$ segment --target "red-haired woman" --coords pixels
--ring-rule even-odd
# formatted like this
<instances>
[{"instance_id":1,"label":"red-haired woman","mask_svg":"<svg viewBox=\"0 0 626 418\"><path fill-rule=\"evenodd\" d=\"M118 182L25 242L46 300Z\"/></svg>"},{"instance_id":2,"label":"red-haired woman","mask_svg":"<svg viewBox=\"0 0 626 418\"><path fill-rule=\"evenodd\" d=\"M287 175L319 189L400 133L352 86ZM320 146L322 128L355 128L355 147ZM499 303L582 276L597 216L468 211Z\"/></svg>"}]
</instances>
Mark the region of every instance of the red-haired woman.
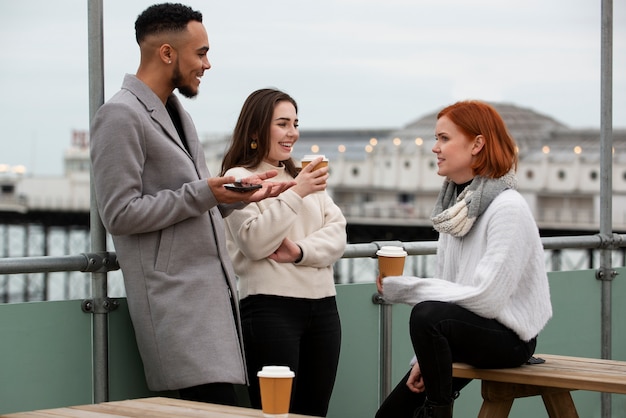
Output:
<instances>
[{"instance_id":1,"label":"red-haired woman","mask_svg":"<svg viewBox=\"0 0 626 418\"><path fill-rule=\"evenodd\" d=\"M452 362L464 362L480 368L501 368L518 366L528 361L534 353L537 336L552 315L548 282L544 264L544 254L537 226L525 200L516 190L515 171L517 167L516 146L499 114L491 105L478 101L461 101L445 108L438 114L435 133L436 142L432 150L437 156L438 174L446 177L431 218L440 235L438 243L436 278L422 278L402 276L378 278L378 290L388 302L414 304L410 318L410 335L415 354L411 369L383 403L376 414L376 418L451 417L454 399L469 380L452 377Z\"/></svg>"}]
</instances>

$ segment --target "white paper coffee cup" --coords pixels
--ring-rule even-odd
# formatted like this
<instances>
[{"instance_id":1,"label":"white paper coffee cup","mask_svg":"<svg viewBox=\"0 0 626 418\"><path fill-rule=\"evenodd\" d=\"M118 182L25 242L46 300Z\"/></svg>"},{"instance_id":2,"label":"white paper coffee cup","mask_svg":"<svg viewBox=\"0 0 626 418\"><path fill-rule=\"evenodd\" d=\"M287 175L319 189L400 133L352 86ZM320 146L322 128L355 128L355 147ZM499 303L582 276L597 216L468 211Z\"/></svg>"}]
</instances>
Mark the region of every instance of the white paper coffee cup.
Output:
<instances>
[{"instance_id":1,"label":"white paper coffee cup","mask_svg":"<svg viewBox=\"0 0 626 418\"><path fill-rule=\"evenodd\" d=\"M286 366L265 366L257 374L259 379L263 417L283 418L288 417L291 397L292 384L295 373Z\"/></svg>"},{"instance_id":2,"label":"white paper coffee cup","mask_svg":"<svg viewBox=\"0 0 626 418\"><path fill-rule=\"evenodd\" d=\"M380 273L383 278L389 276L401 276L403 273L404 266L407 253L402 247L394 246L382 246L377 252L379 269Z\"/></svg>"},{"instance_id":3,"label":"white paper coffee cup","mask_svg":"<svg viewBox=\"0 0 626 418\"><path fill-rule=\"evenodd\" d=\"M323 155L306 155L301 159L301 164L302 168L304 168L310 163L314 160L319 157L323 157L323 160L315 166L314 171L320 168L328 166L329 162L327 157Z\"/></svg>"}]
</instances>

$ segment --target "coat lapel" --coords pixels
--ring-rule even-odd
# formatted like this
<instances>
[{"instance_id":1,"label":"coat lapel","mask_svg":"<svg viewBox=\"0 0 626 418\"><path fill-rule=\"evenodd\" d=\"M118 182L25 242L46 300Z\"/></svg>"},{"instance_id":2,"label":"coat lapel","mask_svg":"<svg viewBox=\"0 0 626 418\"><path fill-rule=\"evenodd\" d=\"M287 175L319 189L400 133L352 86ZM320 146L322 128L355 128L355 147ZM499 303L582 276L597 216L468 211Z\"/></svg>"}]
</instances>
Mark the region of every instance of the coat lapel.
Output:
<instances>
[{"instance_id":1,"label":"coat lapel","mask_svg":"<svg viewBox=\"0 0 626 418\"><path fill-rule=\"evenodd\" d=\"M204 171L202 164L206 165L206 161L203 153L200 155L199 148L201 146L195 126L193 121L176 96L172 95L170 99L176 108L180 116L183 130L187 141L188 150L188 154L194 163L195 168L199 178L204 178L209 176L209 173ZM170 121L172 128L176 134L177 143L184 149L182 142L179 137L172 122Z\"/></svg>"},{"instance_id":2,"label":"coat lapel","mask_svg":"<svg viewBox=\"0 0 626 418\"><path fill-rule=\"evenodd\" d=\"M155 108L151 113L152 118L163 127L169 138L175 142L187 155L191 156L183 144L182 139L180 138L172 120L165 106L159 101L160 106ZM178 99L173 93L169 98L169 99L177 110L183 122L183 129L189 143L190 140L190 134L186 122L187 116Z\"/></svg>"},{"instance_id":3,"label":"coat lapel","mask_svg":"<svg viewBox=\"0 0 626 418\"><path fill-rule=\"evenodd\" d=\"M146 85L134 75L126 74L122 88L126 89L136 96L150 114L152 119L161 126L171 140L195 161L184 146L180 138L165 106L154 92ZM192 133L189 128L189 124L193 129L193 122L189 121L189 117L181 105L177 97L173 93L169 98L177 109L183 122L183 128L187 137L188 141L193 142L192 137L197 141L197 136L194 128Z\"/></svg>"}]
</instances>

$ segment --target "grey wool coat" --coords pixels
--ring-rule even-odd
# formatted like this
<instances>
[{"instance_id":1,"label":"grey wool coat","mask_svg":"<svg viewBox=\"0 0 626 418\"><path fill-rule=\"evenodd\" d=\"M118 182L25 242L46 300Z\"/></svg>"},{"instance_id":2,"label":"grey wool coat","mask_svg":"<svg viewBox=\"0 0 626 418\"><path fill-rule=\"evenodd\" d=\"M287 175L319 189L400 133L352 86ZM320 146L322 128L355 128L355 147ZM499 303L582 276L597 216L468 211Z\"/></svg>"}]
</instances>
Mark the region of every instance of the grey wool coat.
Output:
<instances>
[{"instance_id":1,"label":"grey wool coat","mask_svg":"<svg viewBox=\"0 0 626 418\"><path fill-rule=\"evenodd\" d=\"M126 75L121 90L99 109L92 123L90 145L94 184L99 213L106 228L112 236L124 279L130 313L149 388L156 391L177 389L213 382L247 383L240 326L235 274L226 249L226 241L222 216L227 215L234 207L219 205L205 180L210 177L203 150L193 123L175 95L168 98L178 109L190 152L186 150L164 105L149 87L132 75Z\"/></svg>"}]
</instances>

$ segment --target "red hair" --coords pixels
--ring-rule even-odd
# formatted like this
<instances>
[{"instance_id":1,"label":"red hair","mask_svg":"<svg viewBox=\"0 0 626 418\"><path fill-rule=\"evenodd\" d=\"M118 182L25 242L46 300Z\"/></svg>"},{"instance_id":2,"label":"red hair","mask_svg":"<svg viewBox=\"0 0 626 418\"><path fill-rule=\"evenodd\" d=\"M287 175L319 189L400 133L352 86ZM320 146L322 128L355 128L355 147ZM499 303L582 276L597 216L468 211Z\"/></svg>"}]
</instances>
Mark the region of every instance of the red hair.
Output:
<instances>
[{"instance_id":1,"label":"red hair","mask_svg":"<svg viewBox=\"0 0 626 418\"><path fill-rule=\"evenodd\" d=\"M509 172L512 168L516 170L518 160L516 143L509 133L503 120L496 110L489 104L479 101L473 100L469 101L460 101L445 108L438 113L437 119L445 116L472 140L481 134L484 138L484 147L475 157L472 167L474 174L490 178L498 178Z\"/></svg>"}]
</instances>

